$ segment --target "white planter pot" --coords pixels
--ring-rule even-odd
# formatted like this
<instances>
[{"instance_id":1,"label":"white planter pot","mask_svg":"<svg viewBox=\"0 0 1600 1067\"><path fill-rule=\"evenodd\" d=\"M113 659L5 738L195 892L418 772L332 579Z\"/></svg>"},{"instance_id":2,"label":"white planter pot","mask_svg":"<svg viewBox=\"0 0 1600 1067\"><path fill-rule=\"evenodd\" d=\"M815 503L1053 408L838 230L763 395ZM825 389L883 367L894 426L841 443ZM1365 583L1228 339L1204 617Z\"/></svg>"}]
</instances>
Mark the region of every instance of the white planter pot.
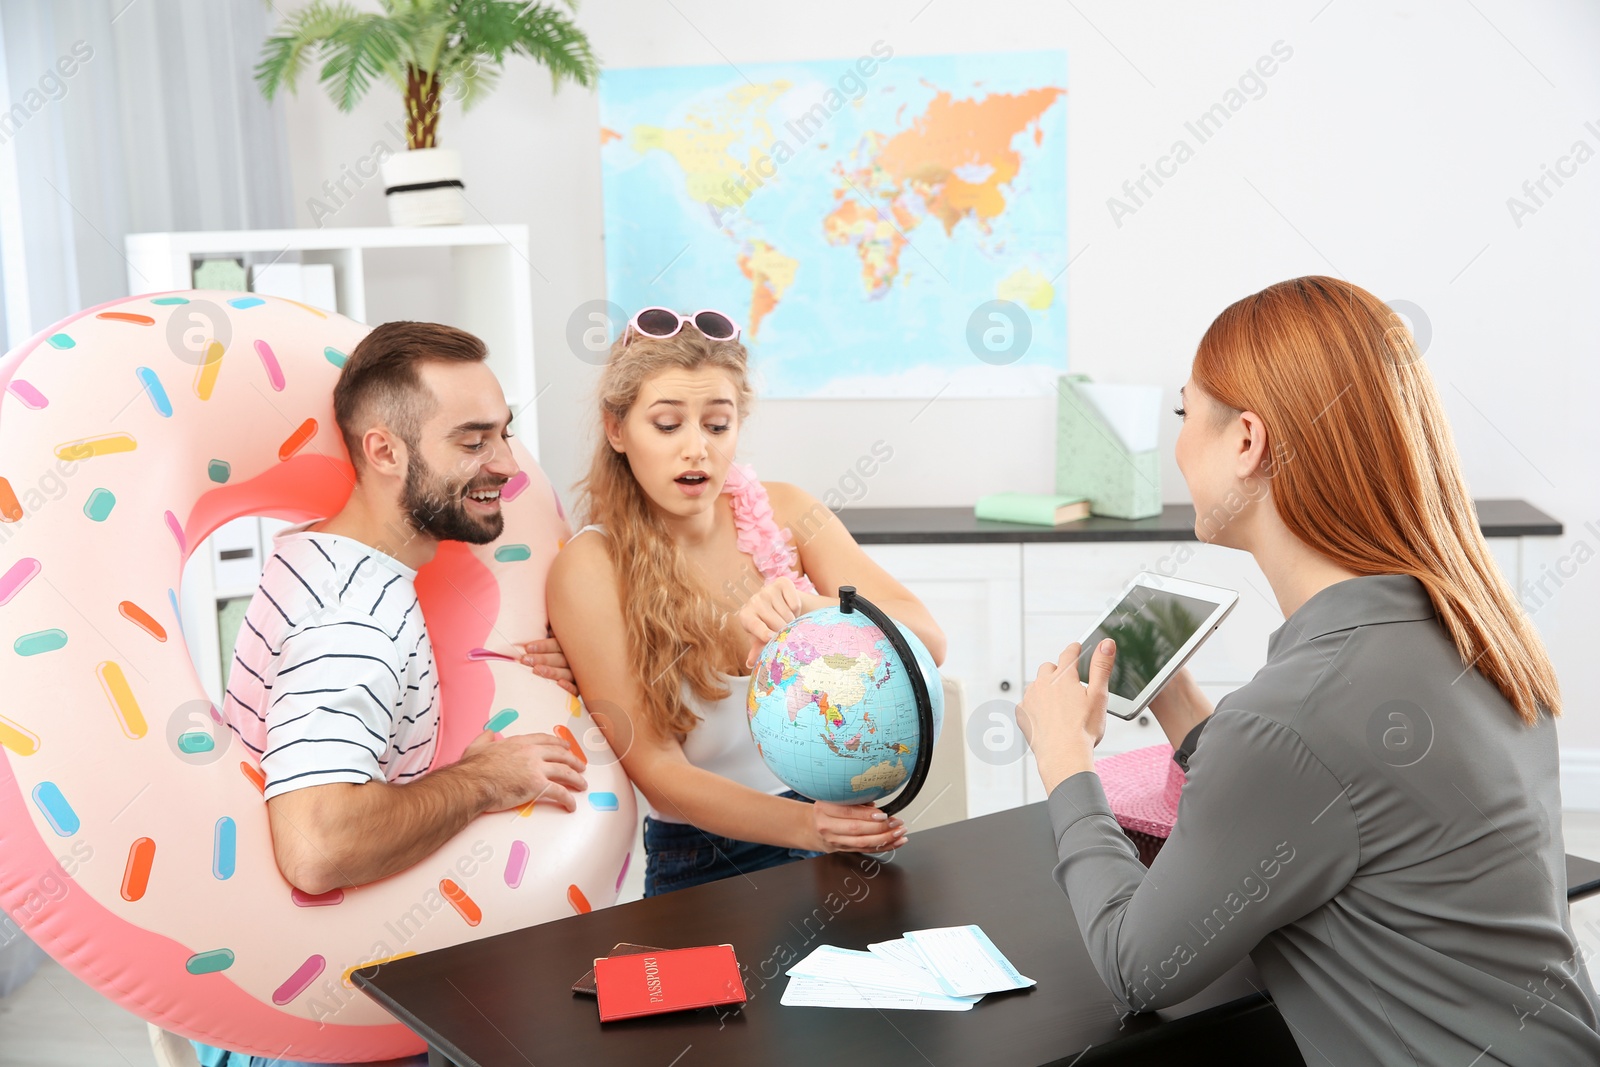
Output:
<instances>
[{"instance_id":1,"label":"white planter pot","mask_svg":"<svg viewBox=\"0 0 1600 1067\"><path fill-rule=\"evenodd\" d=\"M464 207L461 160L457 150L448 147L402 151L391 156L380 165L391 222L396 226L460 225L463 221Z\"/></svg>"}]
</instances>

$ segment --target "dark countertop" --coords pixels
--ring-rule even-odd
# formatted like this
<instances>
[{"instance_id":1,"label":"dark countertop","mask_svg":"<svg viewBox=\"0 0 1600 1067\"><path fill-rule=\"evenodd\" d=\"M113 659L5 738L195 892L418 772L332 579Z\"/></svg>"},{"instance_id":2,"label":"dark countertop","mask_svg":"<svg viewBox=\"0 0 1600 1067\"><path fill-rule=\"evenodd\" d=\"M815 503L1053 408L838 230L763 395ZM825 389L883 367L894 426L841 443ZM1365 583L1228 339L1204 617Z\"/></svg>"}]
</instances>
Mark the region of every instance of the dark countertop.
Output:
<instances>
[{"instance_id":1,"label":"dark countertop","mask_svg":"<svg viewBox=\"0 0 1600 1067\"><path fill-rule=\"evenodd\" d=\"M1167 504L1159 516L1138 520L1092 517L1055 528L976 519L972 508L948 507L904 508L844 508L837 513L859 544L931 544L1108 541L1194 541L1195 511L1191 504ZM1485 537L1558 536L1564 532L1562 523L1521 499L1488 499L1474 501Z\"/></svg>"}]
</instances>

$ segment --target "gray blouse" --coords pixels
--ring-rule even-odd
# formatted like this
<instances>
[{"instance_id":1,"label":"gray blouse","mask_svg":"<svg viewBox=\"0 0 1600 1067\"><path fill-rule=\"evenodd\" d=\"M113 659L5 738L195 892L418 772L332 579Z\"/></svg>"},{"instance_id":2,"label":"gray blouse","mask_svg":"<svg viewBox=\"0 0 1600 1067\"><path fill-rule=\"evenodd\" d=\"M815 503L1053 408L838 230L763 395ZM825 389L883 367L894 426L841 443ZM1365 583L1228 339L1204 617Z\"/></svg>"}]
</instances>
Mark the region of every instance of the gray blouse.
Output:
<instances>
[{"instance_id":1,"label":"gray blouse","mask_svg":"<svg viewBox=\"0 0 1600 1067\"><path fill-rule=\"evenodd\" d=\"M1148 872L1115 822L1096 773L1081 772L1060 783L1047 801L1061 860L1055 869L1101 977L1127 1011L1156 1010L1194 995L1248 953L1310 1064L1600 1065L1596 996L1568 912L1555 726L1547 715L1529 729L1490 681L1462 664L1420 581L1407 575L1379 575L1343 580L1312 595L1270 638L1268 661L1251 682L1224 698L1174 755L1188 770L1176 826Z\"/></svg>"}]
</instances>

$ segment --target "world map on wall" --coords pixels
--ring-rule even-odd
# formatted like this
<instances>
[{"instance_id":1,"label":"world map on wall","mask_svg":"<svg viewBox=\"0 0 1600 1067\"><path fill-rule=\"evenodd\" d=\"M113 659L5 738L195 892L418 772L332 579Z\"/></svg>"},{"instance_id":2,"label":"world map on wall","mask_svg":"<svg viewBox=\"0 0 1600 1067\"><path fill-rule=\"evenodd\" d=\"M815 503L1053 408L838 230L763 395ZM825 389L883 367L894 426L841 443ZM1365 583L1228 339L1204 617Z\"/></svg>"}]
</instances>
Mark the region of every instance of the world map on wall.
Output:
<instances>
[{"instance_id":1,"label":"world map on wall","mask_svg":"<svg viewBox=\"0 0 1600 1067\"><path fill-rule=\"evenodd\" d=\"M1066 56L1061 52L903 57L880 41L859 58L807 62L608 70L601 76L601 148L608 299L629 315L644 306L724 310L741 323L763 395L791 397L1014 395L1047 392L1066 365Z\"/></svg>"}]
</instances>

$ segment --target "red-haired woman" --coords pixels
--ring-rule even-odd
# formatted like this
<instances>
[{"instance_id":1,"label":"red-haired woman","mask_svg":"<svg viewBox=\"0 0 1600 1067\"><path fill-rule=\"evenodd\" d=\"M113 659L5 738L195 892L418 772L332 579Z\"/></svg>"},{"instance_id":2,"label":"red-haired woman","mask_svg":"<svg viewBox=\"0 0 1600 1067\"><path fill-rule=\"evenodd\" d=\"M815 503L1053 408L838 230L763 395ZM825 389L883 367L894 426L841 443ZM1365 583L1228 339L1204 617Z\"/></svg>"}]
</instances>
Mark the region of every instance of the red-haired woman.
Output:
<instances>
[{"instance_id":1,"label":"red-haired woman","mask_svg":"<svg viewBox=\"0 0 1600 1067\"><path fill-rule=\"evenodd\" d=\"M553 564L547 595L551 623L588 707L650 807L645 826L647 896L834 850L877 852L903 845L905 828L872 806L803 802L769 771L750 737L746 708L747 676L756 650L796 616L836 602L839 585L852 585L919 636L938 663L944 659L944 636L920 601L867 557L831 511L794 485L760 482L733 458L752 397L739 330L726 315L711 310L687 317L659 307L639 312L613 347L599 383L601 433L582 493L588 524L570 539Z\"/></svg>"},{"instance_id":2,"label":"red-haired woman","mask_svg":"<svg viewBox=\"0 0 1600 1067\"><path fill-rule=\"evenodd\" d=\"M1568 916L1555 723L1562 699L1544 646L1486 547L1432 380L1404 324L1372 294L1338 279L1308 276L1274 285L1225 309L1201 340L1184 393L1176 458L1195 501L1197 538L1252 553L1285 615L1256 677L1212 708L1185 675L1152 708L1188 773L1174 830L1147 872L1112 817L1090 756L1104 729L1105 691L1116 649L1070 647L1027 688L1019 720L1036 754L1060 848L1057 872L1101 976L1126 1009L1153 1010L1185 999L1249 954L1309 1064L1600 1064L1595 993Z\"/></svg>"}]
</instances>

